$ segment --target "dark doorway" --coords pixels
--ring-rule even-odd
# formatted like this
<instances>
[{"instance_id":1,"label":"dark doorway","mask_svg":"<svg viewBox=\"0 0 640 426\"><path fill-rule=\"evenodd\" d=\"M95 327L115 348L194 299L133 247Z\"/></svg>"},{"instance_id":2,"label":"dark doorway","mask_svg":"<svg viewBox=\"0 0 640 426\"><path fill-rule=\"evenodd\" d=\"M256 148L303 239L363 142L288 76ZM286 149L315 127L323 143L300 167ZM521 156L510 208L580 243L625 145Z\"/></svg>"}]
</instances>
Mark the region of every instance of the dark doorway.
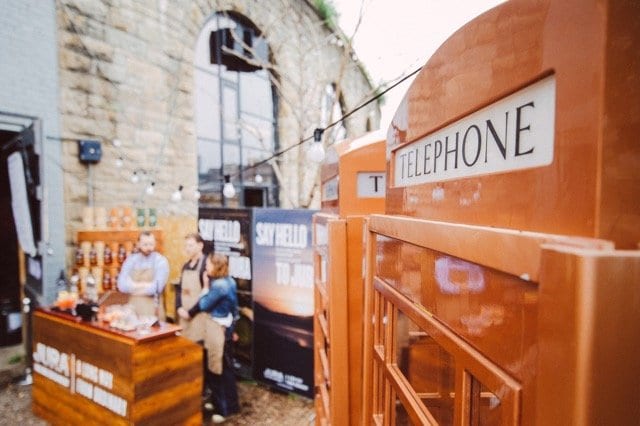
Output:
<instances>
[{"instance_id":1,"label":"dark doorway","mask_svg":"<svg viewBox=\"0 0 640 426\"><path fill-rule=\"evenodd\" d=\"M30 127L19 133L0 129L0 233L2 240L0 247L0 308L0 347L20 343L21 337L20 270L21 256L12 208L12 195L7 160L10 155L16 152L20 153L23 161L31 218L34 234L34 240L38 242L39 228L39 202L36 194L39 183L38 161L34 151L34 130Z\"/></svg>"},{"instance_id":2,"label":"dark doorway","mask_svg":"<svg viewBox=\"0 0 640 426\"><path fill-rule=\"evenodd\" d=\"M244 187L244 203L245 207L264 207L268 206L267 197L267 188L256 188Z\"/></svg>"}]
</instances>

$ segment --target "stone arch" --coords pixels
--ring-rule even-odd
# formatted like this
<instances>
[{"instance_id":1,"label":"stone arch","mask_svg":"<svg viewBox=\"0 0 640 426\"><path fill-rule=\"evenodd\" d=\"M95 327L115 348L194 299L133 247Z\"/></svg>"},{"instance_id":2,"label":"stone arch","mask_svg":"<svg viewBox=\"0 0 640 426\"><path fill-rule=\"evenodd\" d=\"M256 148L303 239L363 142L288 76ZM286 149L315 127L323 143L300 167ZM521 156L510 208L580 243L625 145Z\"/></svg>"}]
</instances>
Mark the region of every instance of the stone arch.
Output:
<instances>
[{"instance_id":1,"label":"stone arch","mask_svg":"<svg viewBox=\"0 0 640 426\"><path fill-rule=\"evenodd\" d=\"M200 191L203 196L202 205L278 206L278 184L272 167L268 164L260 164L278 150L277 93L272 83L272 75L270 71L271 57L268 44L259 28L247 17L235 11L217 11L206 20L197 38L194 59L194 76L195 118L198 149L198 172ZM236 195L230 199L222 197L222 184L227 175L236 188Z\"/></svg>"}]
</instances>

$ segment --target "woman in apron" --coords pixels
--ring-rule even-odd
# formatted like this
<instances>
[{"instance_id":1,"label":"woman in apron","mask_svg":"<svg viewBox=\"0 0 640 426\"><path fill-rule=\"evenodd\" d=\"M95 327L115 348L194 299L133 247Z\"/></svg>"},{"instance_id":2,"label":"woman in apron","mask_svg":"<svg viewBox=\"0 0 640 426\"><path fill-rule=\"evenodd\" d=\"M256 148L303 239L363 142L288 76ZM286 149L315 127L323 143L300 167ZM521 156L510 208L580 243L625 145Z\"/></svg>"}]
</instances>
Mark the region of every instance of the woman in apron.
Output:
<instances>
[{"instance_id":1,"label":"woman in apron","mask_svg":"<svg viewBox=\"0 0 640 426\"><path fill-rule=\"evenodd\" d=\"M201 297L193 307L187 311L183 306L177 311L181 318L188 319L195 318L198 313L206 312L204 345L207 350L207 371L206 380L212 391L212 398L215 408L215 412L211 418L214 423L224 422L225 417L239 412L239 404L233 366L232 344L233 326L238 315L237 285L234 279L228 274L228 257L221 254L212 253L207 257L206 270L209 280L209 291Z\"/></svg>"}]
</instances>

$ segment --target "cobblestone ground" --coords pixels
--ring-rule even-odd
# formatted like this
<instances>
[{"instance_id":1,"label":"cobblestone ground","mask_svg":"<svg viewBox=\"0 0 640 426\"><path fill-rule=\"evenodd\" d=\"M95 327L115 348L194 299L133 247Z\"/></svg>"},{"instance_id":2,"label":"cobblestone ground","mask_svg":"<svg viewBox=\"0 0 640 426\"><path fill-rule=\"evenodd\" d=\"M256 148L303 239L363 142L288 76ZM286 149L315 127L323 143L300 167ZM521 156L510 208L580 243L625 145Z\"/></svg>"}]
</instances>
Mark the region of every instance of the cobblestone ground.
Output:
<instances>
[{"instance_id":1,"label":"cobblestone ground","mask_svg":"<svg viewBox=\"0 0 640 426\"><path fill-rule=\"evenodd\" d=\"M314 410L312 401L292 394L288 395L273 391L261 385L242 381L237 383L242 409L241 414L229 417L224 425L263 425L302 426L314 424ZM47 425L48 424L31 413L31 386L24 386L12 383L3 385L0 391L0 425L15 426ZM214 424L210 421L211 413L203 412L203 425Z\"/></svg>"}]
</instances>

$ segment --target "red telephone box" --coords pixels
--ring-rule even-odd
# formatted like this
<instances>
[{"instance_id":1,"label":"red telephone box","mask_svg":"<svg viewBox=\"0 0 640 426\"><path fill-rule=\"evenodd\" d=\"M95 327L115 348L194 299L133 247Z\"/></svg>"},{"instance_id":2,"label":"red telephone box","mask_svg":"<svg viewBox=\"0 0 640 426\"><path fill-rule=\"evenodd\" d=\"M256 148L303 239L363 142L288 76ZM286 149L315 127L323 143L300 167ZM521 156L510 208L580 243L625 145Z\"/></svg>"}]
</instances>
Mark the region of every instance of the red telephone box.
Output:
<instances>
[{"instance_id":1,"label":"red telephone box","mask_svg":"<svg viewBox=\"0 0 640 426\"><path fill-rule=\"evenodd\" d=\"M365 306L365 357L363 413L365 424L547 425L552 424L636 424L640 415L639 393L640 339L640 148L636 137L640 132L640 56L639 4L633 1L513 0L494 8L462 27L430 58L410 88L394 118L387 137L389 155L386 213L369 217Z\"/></svg>"},{"instance_id":2,"label":"red telephone box","mask_svg":"<svg viewBox=\"0 0 640 426\"><path fill-rule=\"evenodd\" d=\"M385 156L386 144L382 133L378 132L336 144L329 152L321 170L322 192L322 212L314 215L314 242L315 274L314 297L315 306L314 323L314 363L316 391L316 424L359 425L362 420L362 357L363 325L362 321L364 285L363 274L364 247L363 242L365 214L384 212L385 176Z\"/></svg>"}]
</instances>

